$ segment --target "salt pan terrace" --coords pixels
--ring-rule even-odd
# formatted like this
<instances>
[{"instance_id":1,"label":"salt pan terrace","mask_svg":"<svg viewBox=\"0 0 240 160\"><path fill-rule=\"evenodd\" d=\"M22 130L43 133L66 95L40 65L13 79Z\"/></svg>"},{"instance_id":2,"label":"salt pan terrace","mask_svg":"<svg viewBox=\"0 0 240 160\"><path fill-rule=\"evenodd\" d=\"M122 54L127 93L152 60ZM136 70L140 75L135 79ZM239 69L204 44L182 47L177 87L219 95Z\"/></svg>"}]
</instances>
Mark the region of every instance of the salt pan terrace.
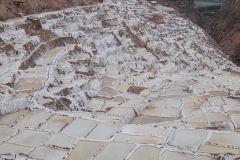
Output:
<instances>
[{"instance_id":1,"label":"salt pan terrace","mask_svg":"<svg viewBox=\"0 0 240 160\"><path fill-rule=\"evenodd\" d=\"M54 12L44 13L7 21L0 23L0 65L0 158L5 159L34 159L57 160L64 159L73 160L77 159L86 160L196 160L232 160L240 157L240 105L239 101L240 69L223 57L221 52L214 45L211 39L198 27L189 21L178 16L173 9L157 5L152 5L142 0L112 1L107 0L100 4L72 8Z\"/></svg>"}]
</instances>

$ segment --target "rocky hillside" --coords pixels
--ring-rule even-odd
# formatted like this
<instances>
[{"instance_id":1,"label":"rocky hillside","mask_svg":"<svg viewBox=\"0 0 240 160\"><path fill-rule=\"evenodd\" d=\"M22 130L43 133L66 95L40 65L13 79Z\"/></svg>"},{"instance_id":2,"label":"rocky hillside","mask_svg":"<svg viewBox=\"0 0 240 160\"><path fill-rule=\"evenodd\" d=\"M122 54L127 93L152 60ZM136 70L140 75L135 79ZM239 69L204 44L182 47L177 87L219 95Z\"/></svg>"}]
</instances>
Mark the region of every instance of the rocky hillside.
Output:
<instances>
[{"instance_id":1,"label":"rocky hillside","mask_svg":"<svg viewBox=\"0 0 240 160\"><path fill-rule=\"evenodd\" d=\"M209 34L213 37L222 48L224 50L228 53L230 54L232 59L235 63L240 64L240 1L234 0L230 0L224 5L222 7L213 18L206 26L205 28Z\"/></svg>"},{"instance_id":2,"label":"rocky hillside","mask_svg":"<svg viewBox=\"0 0 240 160\"><path fill-rule=\"evenodd\" d=\"M196 24L201 27L205 24L205 21L204 16L201 15L194 7L194 0L162 0L157 2L160 3L162 5L173 8L180 14L178 15L187 19L189 19Z\"/></svg>"},{"instance_id":3,"label":"rocky hillside","mask_svg":"<svg viewBox=\"0 0 240 160\"><path fill-rule=\"evenodd\" d=\"M66 8L68 7L72 7L78 5L85 5L92 4L98 1L99 0L56 0L49 2L49 0L0 0L0 21L4 21L11 18L20 17L23 15L27 15L32 14L49 11L53 11Z\"/></svg>"}]
</instances>

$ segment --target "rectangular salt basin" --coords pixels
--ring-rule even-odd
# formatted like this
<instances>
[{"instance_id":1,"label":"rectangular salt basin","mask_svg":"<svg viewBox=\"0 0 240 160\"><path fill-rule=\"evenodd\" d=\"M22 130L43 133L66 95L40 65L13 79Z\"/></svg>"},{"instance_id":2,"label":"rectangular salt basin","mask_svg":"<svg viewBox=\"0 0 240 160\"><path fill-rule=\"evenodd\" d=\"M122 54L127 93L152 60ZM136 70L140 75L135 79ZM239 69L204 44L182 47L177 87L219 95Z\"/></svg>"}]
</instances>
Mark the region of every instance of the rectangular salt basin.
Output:
<instances>
[{"instance_id":1,"label":"rectangular salt basin","mask_svg":"<svg viewBox=\"0 0 240 160\"><path fill-rule=\"evenodd\" d=\"M130 99L127 98L122 96L117 96L115 97L114 97L113 101L120 104L121 103L125 102Z\"/></svg>"},{"instance_id":2,"label":"rectangular salt basin","mask_svg":"<svg viewBox=\"0 0 240 160\"><path fill-rule=\"evenodd\" d=\"M6 94L7 91L9 87L5 85L0 85L0 92L3 92L1 93ZM0 71L0 73L1 73L1 72Z\"/></svg>"},{"instance_id":3,"label":"rectangular salt basin","mask_svg":"<svg viewBox=\"0 0 240 160\"><path fill-rule=\"evenodd\" d=\"M73 78L73 74L71 73L67 74L59 74L58 76L58 80L66 81L66 83L70 83Z\"/></svg>"},{"instance_id":4,"label":"rectangular salt basin","mask_svg":"<svg viewBox=\"0 0 240 160\"><path fill-rule=\"evenodd\" d=\"M88 160L90 159L100 152L100 149L102 149L105 143L101 142L97 141L99 142L93 141L82 141L82 140L78 142L74 149L71 153L69 157L68 156L68 160L74 160L79 159L80 156L81 158L81 160Z\"/></svg>"},{"instance_id":5,"label":"rectangular salt basin","mask_svg":"<svg viewBox=\"0 0 240 160\"><path fill-rule=\"evenodd\" d=\"M22 99L28 96L27 94L23 93L17 93L19 94L9 96L9 97L1 101L2 102L8 102L20 99Z\"/></svg>"},{"instance_id":6,"label":"rectangular salt basin","mask_svg":"<svg viewBox=\"0 0 240 160\"><path fill-rule=\"evenodd\" d=\"M240 101L239 99L238 99L224 98L225 101L227 105L239 105Z\"/></svg>"},{"instance_id":7,"label":"rectangular salt basin","mask_svg":"<svg viewBox=\"0 0 240 160\"><path fill-rule=\"evenodd\" d=\"M52 65L55 57L43 57L45 58L41 58L37 63L38 66L47 65Z\"/></svg>"},{"instance_id":8,"label":"rectangular salt basin","mask_svg":"<svg viewBox=\"0 0 240 160\"><path fill-rule=\"evenodd\" d=\"M144 125L133 125L129 124L131 125L125 125L123 128L122 133L126 134L135 135L146 135L163 136L170 136L174 130L172 129L166 129L158 128L150 126Z\"/></svg>"},{"instance_id":9,"label":"rectangular salt basin","mask_svg":"<svg viewBox=\"0 0 240 160\"><path fill-rule=\"evenodd\" d=\"M182 153L170 151L164 151L161 157L161 160L191 160L193 159L193 155L185 153Z\"/></svg>"},{"instance_id":10,"label":"rectangular salt basin","mask_svg":"<svg viewBox=\"0 0 240 160\"><path fill-rule=\"evenodd\" d=\"M166 107L171 108L180 108L182 104L182 100L180 99L174 99L170 100L166 100Z\"/></svg>"},{"instance_id":11,"label":"rectangular salt basin","mask_svg":"<svg viewBox=\"0 0 240 160\"><path fill-rule=\"evenodd\" d=\"M102 88L99 92L98 95L103 96L109 97L113 97L119 94L114 90L108 87L106 87Z\"/></svg>"},{"instance_id":12,"label":"rectangular salt basin","mask_svg":"<svg viewBox=\"0 0 240 160\"><path fill-rule=\"evenodd\" d=\"M194 83L193 88L201 88L210 89L215 88L215 86L208 84L203 84L197 83L199 84L195 84Z\"/></svg>"},{"instance_id":13,"label":"rectangular salt basin","mask_svg":"<svg viewBox=\"0 0 240 160\"><path fill-rule=\"evenodd\" d=\"M161 117L180 117L180 109L178 108L163 108L162 110Z\"/></svg>"},{"instance_id":14,"label":"rectangular salt basin","mask_svg":"<svg viewBox=\"0 0 240 160\"><path fill-rule=\"evenodd\" d=\"M17 83L15 87L16 90L26 90L29 89L27 90L32 89L35 90L33 89L38 89L42 88L43 84L42 82L37 83L33 82L35 83L28 83L22 84L24 83L21 84Z\"/></svg>"},{"instance_id":15,"label":"rectangular salt basin","mask_svg":"<svg viewBox=\"0 0 240 160\"><path fill-rule=\"evenodd\" d=\"M85 107L90 107L91 108L92 107L101 108L104 104L105 103L104 100L94 99L92 99L86 103Z\"/></svg>"},{"instance_id":16,"label":"rectangular salt basin","mask_svg":"<svg viewBox=\"0 0 240 160\"><path fill-rule=\"evenodd\" d=\"M37 146L41 144L46 141L48 136L49 136L50 133L48 132L41 131L27 130L23 130L23 131L14 136L10 139L8 141L12 143L16 143L25 145L30 146Z\"/></svg>"},{"instance_id":17,"label":"rectangular salt basin","mask_svg":"<svg viewBox=\"0 0 240 160\"><path fill-rule=\"evenodd\" d=\"M129 111L133 109L131 108L115 108L111 109L108 113L110 115L112 115L123 116L129 112L131 112Z\"/></svg>"},{"instance_id":18,"label":"rectangular salt basin","mask_svg":"<svg viewBox=\"0 0 240 160\"><path fill-rule=\"evenodd\" d=\"M10 136L16 132L17 130L13 128L3 127L0 126L0 143L2 143L2 141L7 140L5 139L10 138Z\"/></svg>"},{"instance_id":19,"label":"rectangular salt basin","mask_svg":"<svg viewBox=\"0 0 240 160\"><path fill-rule=\"evenodd\" d=\"M72 83L64 83L57 86L59 86L60 87L67 88L71 88L76 84Z\"/></svg>"},{"instance_id":20,"label":"rectangular salt basin","mask_svg":"<svg viewBox=\"0 0 240 160\"><path fill-rule=\"evenodd\" d=\"M57 111L56 113L69 116L72 117L85 117L83 118L87 117L91 117L91 114L86 112L76 111Z\"/></svg>"},{"instance_id":21,"label":"rectangular salt basin","mask_svg":"<svg viewBox=\"0 0 240 160\"><path fill-rule=\"evenodd\" d=\"M218 160L218 158L210 157L206 156L202 156L200 155L198 156L197 156L193 159L196 160Z\"/></svg>"},{"instance_id":22,"label":"rectangular salt basin","mask_svg":"<svg viewBox=\"0 0 240 160\"><path fill-rule=\"evenodd\" d=\"M174 137L174 139L169 143L172 145L176 146L180 146L180 147L196 151L198 150L200 146L207 137L209 132L200 130L194 130L182 129L178 131L177 132ZM187 141L186 139L187 136Z\"/></svg>"},{"instance_id":23,"label":"rectangular salt basin","mask_svg":"<svg viewBox=\"0 0 240 160\"><path fill-rule=\"evenodd\" d=\"M141 99L136 99L132 100L129 100L118 106L121 107L130 108L134 108L138 106L143 103L143 100Z\"/></svg>"},{"instance_id":24,"label":"rectangular salt basin","mask_svg":"<svg viewBox=\"0 0 240 160\"><path fill-rule=\"evenodd\" d=\"M178 117L166 117L154 116L138 115L134 117L133 117L131 121L128 123L133 124L151 124L158 123L169 122L181 119Z\"/></svg>"},{"instance_id":25,"label":"rectangular salt basin","mask_svg":"<svg viewBox=\"0 0 240 160\"><path fill-rule=\"evenodd\" d=\"M53 87L48 90L53 93L54 94L55 94L59 93L65 89L68 89L66 87L60 86L55 86L57 87Z\"/></svg>"},{"instance_id":26,"label":"rectangular salt basin","mask_svg":"<svg viewBox=\"0 0 240 160\"><path fill-rule=\"evenodd\" d=\"M26 154L31 148L31 147L19 145L17 144L8 143L4 143L0 145L0 156L1 154L14 153L22 153Z\"/></svg>"},{"instance_id":27,"label":"rectangular salt basin","mask_svg":"<svg viewBox=\"0 0 240 160\"><path fill-rule=\"evenodd\" d=\"M65 158L67 155L68 151L64 150L57 149L44 146L39 146L33 150L29 155L29 156L34 158L37 159L52 160L56 160L65 159Z\"/></svg>"},{"instance_id":28,"label":"rectangular salt basin","mask_svg":"<svg viewBox=\"0 0 240 160\"><path fill-rule=\"evenodd\" d=\"M104 78L103 76L101 80L107 82L112 82L117 80L115 79L110 77L104 76Z\"/></svg>"},{"instance_id":29,"label":"rectangular salt basin","mask_svg":"<svg viewBox=\"0 0 240 160\"><path fill-rule=\"evenodd\" d=\"M185 98L185 103L192 102L197 102L199 100L204 100L211 97L211 95L206 95L208 94L204 95L198 96L189 97Z\"/></svg>"},{"instance_id":30,"label":"rectangular salt basin","mask_svg":"<svg viewBox=\"0 0 240 160\"><path fill-rule=\"evenodd\" d=\"M136 146L137 145L133 144L118 142L111 142L109 143L108 143L101 153L94 158L93 160L121 160L125 159L130 151L136 147Z\"/></svg>"},{"instance_id":31,"label":"rectangular salt basin","mask_svg":"<svg viewBox=\"0 0 240 160\"><path fill-rule=\"evenodd\" d=\"M48 57L54 57L63 49L65 48L63 47L58 47L54 48L54 49L49 51L45 56Z\"/></svg>"},{"instance_id":32,"label":"rectangular salt basin","mask_svg":"<svg viewBox=\"0 0 240 160\"><path fill-rule=\"evenodd\" d=\"M66 147L70 148L73 147L73 146L77 140L77 139L69 137L69 136L62 134L52 134L49 139L45 142L46 145L50 145L54 146L53 145L62 147Z\"/></svg>"},{"instance_id":33,"label":"rectangular salt basin","mask_svg":"<svg viewBox=\"0 0 240 160\"><path fill-rule=\"evenodd\" d=\"M154 78L156 79L151 79L143 83L141 86L148 88L152 88L150 87L157 85L155 86L159 86L162 82L162 79L160 78Z\"/></svg>"},{"instance_id":34,"label":"rectangular salt basin","mask_svg":"<svg viewBox=\"0 0 240 160\"><path fill-rule=\"evenodd\" d=\"M27 78L41 78L39 77L47 79L47 72L39 72L35 71L37 72L25 72L22 76L22 77Z\"/></svg>"},{"instance_id":35,"label":"rectangular salt basin","mask_svg":"<svg viewBox=\"0 0 240 160\"><path fill-rule=\"evenodd\" d=\"M86 137L93 128L95 128L98 123L96 121L84 119L78 118L76 119L70 124L65 128L63 129L62 133L75 137Z\"/></svg>"},{"instance_id":36,"label":"rectangular salt basin","mask_svg":"<svg viewBox=\"0 0 240 160\"><path fill-rule=\"evenodd\" d=\"M199 107L210 107L212 105L206 100L202 100L204 101L200 101L196 102L196 105Z\"/></svg>"},{"instance_id":37,"label":"rectangular salt basin","mask_svg":"<svg viewBox=\"0 0 240 160\"><path fill-rule=\"evenodd\" d=\"M26 70L24 75L27 73L41 73L39 72L47 73L48 67L46 66L35 66L34 68L30 68Z\"/></svg>"},{"instance_id":38,"label":"rectangular salt basin","mask_svg":"<svg viewBox=\"0 0 240 160\"><path fill-rule=\"evenodd\" d=\"M211 137L209 141L209 142L218 144L223 145L227 145L231 146L240 147L240 143L239 142L240 138L240 134L235 132L231 132L233 133L212 133Z\"/></svg>"},{"instance_id":39,"label":"rectangular salt basin","mask_svg":"<svg viewBox=\"0 0 240 160\"><path fill-rule=\"evenodd\" d=\"M199 108L185 108L187 109L182 109L182 113L184 113L184 117L188 117L194 115L201 114L202 112L203 111Z\"/></svg>"},{"instance_id":40,"label":"rectangular salt basin","mask_svg":"<svg viewBox=\"0 0 240 160\"><path fill-rule=\"evenodd\" d=\"M117 102L106 100L103 107L100 109L103 111L107 111L114 107L117 107L120 102Z\"/></svg>"},{"instance_id":41,"label":"rectangular salt basin","mask_svg":"<svg viewBox=\"0 0 240 160\"><path fill-rule=\"evenodd\" d=\"M155 147L149 146L139 146L141 147L137 148L133 154L128 160L159 160L159 155L161 151L161 149Z\"/></svg>"},{"instance_id":42,"label":"rectangular salt basin","mask_svg":"<svg viewBox=\"0 0 240 160\"><path fill-rule=\"evenodd\" d=\"M30 95L34 92L38 91L38 89L33 89L35 90L30 89L28 90L15 90L17 91L15 92L20 94L21 93Z\"/></svg>"},{"instance_id":43,"label":"rectangular salt basin","mask_svg":"<svg viewBox=\"0 0 240 160\"><path fill-rule=\"evenodd\" d=\"M109 123L100 123L93 129L86 138L91 139L101 140L105 141L110 139L113 135L120 131L121 131L121 127L120 126Z\"/></svg>"},{"instance_id":44,"label":"rectangular salt basin","mask_svg":"<svg viewBox=\"0 0 240 160\"><path fill-rule=\"evenodd\" d=\"M164 142L165 141L161 138L152 136L140 136L142 135L137 136L124 134L117 134L116 138L115 136L115 141L129 142L146 144L160 144Z\"/></svg>"},{"instance_id":45,"label":"rectangular salt basin","mask_svg":"<svg viewBox=\"0 0 240 160\"><path fill-rule=\"evenodd\" d=\"M130 86L131 85L123 84L119 84L116 88L117 91L120 92L126 92L127 90Z\"/></svg>"},{"instance_id":46,"label":"rectangular salt basin","mask_svg":"<svg viewBox=\"0 0 240 160\"><path fill-rule=\"evenodd\" d=\"M185 103L183 107L184 108L193 108L197 107L197 104L195 102L191 102L189 103Z\"/></svg>"},{"instance_id":47,"label":"rectangular salt basin","mask_svg":"<svg viewBox=\"0 0 240 160\"><path fill-rule=\"evenodd\" d=\"M192 122L207 122L207 121L203 115L202 114L198 114L200 115L197 115L186 117L182 119L183 121Z\"/></svg>"},{"instance_id":48,"label":"rectangular salt basin","mask_svg":"<svg viewBox=\"0 0 240 160\"><path fill-rule=\"evenodd\" d=\"M99 114L101 115L95 115L94 118L100 120L108 122L120 122L122 118L122 117L119 116L107 115L102 114L104 115Z\"/></svg>"},{"instance_id":49,"label":"rectangular salt basin","mask_svg":"<svg viewBox=\"0 0 240 160\"><path fill-rule=\"evenodd\" d=\"M20 79L19 79L17 83L20 84L34 83L38 82L42 82L46 80L46 77L34 77L28 78L30 77L26 78L24 77Z\"/></svg>"},{"instance_id":50,"label":"rectangular salt basin","mask_svg":"<svg viewBox=\"0 0 240 160\"><path fill-rule=\"evenodd\" d=\"M185 88L186 90L186 88L179 85L174 84L167 90L176 91L183 91Z\"/></svg>"},{"instance_id":51,"label":"rectangular salt basin","mask_svg":"<svg viewBox=\"0 0 240 160\"><path fill-rule=\"evenodd\" d=\"M153 107L155 108L151 107L148 107L141 112L142 115L153 116L160 116L162 111L162 109L161 108L157 108Z\"/></svg>"},{"instance_id":52,"label":"rectangular salt basin","mask_svg":"<svg viewBox=\"0 0 240 160\"><path fill-rule=\"evenodd\" d=\"M101 85L102 84L100 80L96 79L92 79L94 80L90 80L89 83L91 87L91 89L98 89Z\"/></svg>"},{"instance_id":53,"label":"rectangular salt basin","mask_svg":"<svg viewBox=\"0 0 240 160\"><path fill-rule=\"evenodd\" d=\"M20 129L26 128L24 127L36 128L38 127L40 123L44 122L52 115L48 112L44 112L46 111L38 110L40 111L32 111L29 113L22 119L16 124L13 126Z\"/></svg>"},{"instance_id":54,"label":"rectangular salt basin","mask_svg":"<svg viewBox=\"0 0 240 160\"><path fill-rule=\"evenodd\" d=\"M240 150L239 149L229 148L218 146L209 145L205 144L201 149L202 152L210 153L215 154L220 153L218 154L222 153L220 154L225 153L226 153L230 154L228 153L235 154L240 154Z\"/></svg>"},{"instance_id":55,"label":"rectangular salt basin","mask_svg":"<svg viewBox=\"0 0 240 160\"><path fill-rule=\"evenodd\" d=\"M72 121L72 118L60 116L54 116L52 117L45 123L40 127L40 129L49 130L49 131L58 132L65 126Z\"/></svg>"},{"instance_id":56,"label":"rectangular salt basin","mask_svg":"<svg viewBox=\"0 0 240 160\"><path fill-rule=\"evenodd\" d=\"M13 66L15 62L9 62L1 66L1 68L7 69Z\"/></svg>"},{"instance_id":57,"label":"rectangular salt basin","mask_svg":"<svg viewBox=\"0 0 240 160\"><path fill-rule=\"evenodd\" d=\"M183 126L185 125L180 121L176 121L174 122L170 122L159 124L159 126L174 127L172 128Z\"/></svg>"},{"instance_id":58,"label":"rectangular salt basin","mask_svg":"<svg viewBox=\"0 0 240 160\"><path fill-rule=\"evenodd\" d=\"M168 90L162 94L169 95L173 95L184 94L188 94L188 92L180 90Z\"/></svg>"},{"instance_id":59,"label":"rectangular salt basin","mask_svg":"<svg viewBox=\"0 0 240 160\"><path fill-rule=\"evenodd\" d=\"M136 99L142 99L144 98L140 95L127 92L123 92L121 95L121 96L126 97L133 100Z\"/></svg>"},{"instance_id":60,"label":"rectangular salt basin","mask_svg":"<svg viewBox=\"0 0 240 160\"><path fill-rule=\"evenodd\" d=\"M87 79L79 78L75 80L72 82L80 87L81 86L82 86L88 82L88 80Z\"/></svg>"},{"instance_id":61,"label":"rectangular salt basin","mask_svg":"<svg viewBox=\"0 0 240 160\"><path fill-rule=\"evenodd\" d=\"M10 126L10 125L14 124L14 122L21 118L21 117L27 113L28 113L28 110L23 110L16 112L2 116L0 116L0 124L2 124L6 126Z\"/></svg>"},{"instance_id":62,"label":"rectangular salt basin","mask_svg":"<svg viewBox=\"0 0 240 160\"><path fill-rule=\"evenodd\" d=\"M224 121L225 122L229 120L228 116L227 116L222 113L218 112L213 112L215 113L205 113L204 115L209 122Z\"/></svg>"},{"instance_id":63,"label":"rectangular salt basin","mask_svg":"<svg viewBox=\"0 0 240 160\"><path fill-rule=\"evenodd\" d=\"M12 81L12 76L3 76L2 78L1 76L0 82L1 84L5 84L13 82Z\"/></svg>"},{"instance_id":64,"label":"rectangular salt basin","mask_svg":"<svg viewBox=\"0 0 240 160\"><path fill-rule=\"evenodd\" d=\"M151 107L156 108L162 108L160 109L167 107L167 104L165 100L156 100L158 101L153 101L150 103L149 103L148 107L151 108Z\"/></svg>"},{"instance_id":65,"label":"rectangular salt basin","mask_svg":"<svg viewBox=\"0 0 240 160\"><path fill-rule=\"evenodd\" d=\"M189 128L204 128L208 127L208 123L206 122L188 122L186 123Z\"/></svg>"},{"instance_id":66,"label":"rectangular salt basin","mask_svg":"<svg viewBox=\"0 0 240 160\"><path fill-rule=\"evenodd\" d=\"M234 115L233 114L232 119L234 123L235 128L240 128L240 115Z\"/></svg>"}]
</instances>

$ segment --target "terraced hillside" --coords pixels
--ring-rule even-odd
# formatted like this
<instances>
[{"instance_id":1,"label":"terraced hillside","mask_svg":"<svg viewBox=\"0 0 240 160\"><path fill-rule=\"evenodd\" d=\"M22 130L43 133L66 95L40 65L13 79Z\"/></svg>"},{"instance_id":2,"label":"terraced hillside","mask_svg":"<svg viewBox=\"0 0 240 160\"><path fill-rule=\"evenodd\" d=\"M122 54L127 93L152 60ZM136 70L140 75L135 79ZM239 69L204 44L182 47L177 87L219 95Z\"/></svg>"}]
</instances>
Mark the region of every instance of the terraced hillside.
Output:
<instances>
[{"instance_id":1,"label":"terraced hillside","mask_svg":"<svg viewBox=\"0 0 240 160\"><path fill-rule=\"evenodd\" d=\"M184 160L203 160L232 159L238 158L240 153L239 133L240 123L239 89L240 85L239 76L240 69L223 57L221 52L211 44L209 38L204 34L203 30L187 20L177 17L173 9L157 5L153 6L147 2L141 0L113 1L106 1L102 4L71 8L59 11L44 13L3 22L0 26L1 61L0 76L0 158L5 159L22 159L20 158L55 160L65 159L121 160L171 160L175 159Z\"/></svg>"}]
</instances>

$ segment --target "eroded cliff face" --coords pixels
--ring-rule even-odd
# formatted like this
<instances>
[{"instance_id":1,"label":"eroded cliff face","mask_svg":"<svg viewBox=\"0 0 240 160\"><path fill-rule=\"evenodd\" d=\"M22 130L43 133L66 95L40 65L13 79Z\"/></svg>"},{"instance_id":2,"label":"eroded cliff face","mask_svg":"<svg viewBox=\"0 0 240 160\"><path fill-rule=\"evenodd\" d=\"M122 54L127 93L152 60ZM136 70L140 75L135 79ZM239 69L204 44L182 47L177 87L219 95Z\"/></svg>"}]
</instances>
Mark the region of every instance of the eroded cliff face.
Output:
<instances>
[{"instance_id":1,"label":"eroded cliff face","mask_svg":"<svg viewBox=\"0 0 240 160\"><path fill-rule=\"evenodd\" d=\"M161 4L165 6L173 8L180 13L179 14L179 15L185 18L190 20L196 24L201 27L205 24L205 20L204 16L200 13L194 8L194 0L160 0L162 1L157 1Z\"/></svg>"},{"instance_id":2,"label":"eroded cliff face","mask_svg":"<svg viewBox=\"0 0 240 160\"><path fill-rule=\"evenodd\" d=\"M98 0L56 0L52 1L46 0L1 0L0 3L0 21L4 21L11 18L20 17L23 15L26 15L38 13L63 9L69 7L77 6L82 5L89 5L98 2Z\"/></svg>"},{"instance_id":3,"label":"eroded cliff face","mask_svg":"<svg viewBox=\"0 0 240 160\"><path fill-rule=\"evenodd\" d=\"M222 48L224 50L230 55L232 59L235 63L240 64L240 1L235 0L231 0L227 2L226 2L216 14L211 21L209 21L205 28L207 31L216 41Z\"/></svg>"}]
</instances>

